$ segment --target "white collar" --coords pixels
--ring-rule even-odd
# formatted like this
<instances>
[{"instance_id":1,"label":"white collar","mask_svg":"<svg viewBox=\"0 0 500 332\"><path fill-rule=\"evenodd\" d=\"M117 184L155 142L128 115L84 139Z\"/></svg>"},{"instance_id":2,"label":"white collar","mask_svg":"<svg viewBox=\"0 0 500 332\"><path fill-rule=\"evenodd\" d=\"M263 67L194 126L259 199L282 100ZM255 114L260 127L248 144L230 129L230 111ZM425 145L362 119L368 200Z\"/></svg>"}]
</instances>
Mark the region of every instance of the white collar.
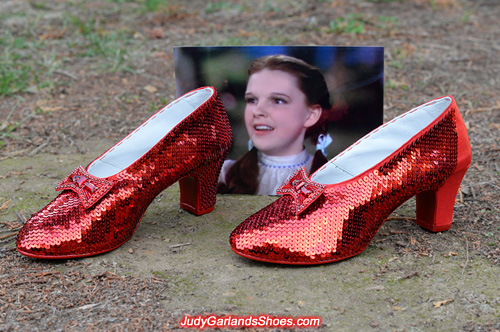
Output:
<instances>
[{"instance_id":1,"label":"white collar","mask_svg":"<svg viewBox=\"0 0 500 332\"><path fill-rule=\"evenodd\" d=\"M305 166L312 156L305 149L298 154L283 156L273 156L267 155L259 151L258 153L259 165L266 167L273 168L299 168L297 167Z\"/></svg>"}]
</instances>

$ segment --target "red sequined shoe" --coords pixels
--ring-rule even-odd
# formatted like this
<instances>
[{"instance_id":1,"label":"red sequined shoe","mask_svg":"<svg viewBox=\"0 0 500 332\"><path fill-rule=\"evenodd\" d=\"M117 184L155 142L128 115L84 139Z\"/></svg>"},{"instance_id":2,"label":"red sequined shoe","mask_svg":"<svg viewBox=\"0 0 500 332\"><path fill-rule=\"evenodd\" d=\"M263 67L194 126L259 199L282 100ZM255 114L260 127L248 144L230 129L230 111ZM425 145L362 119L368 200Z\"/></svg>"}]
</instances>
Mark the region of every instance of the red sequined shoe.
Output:
<instances>
[{"instance_id":1,"label":"red sequined shoe","mask_svg":"<svg viewBox=\"0 0 500 332\"><path fill-rule=\"evenodd\" d=\"M197 215L212 211L215 203L218 174L232 141L232 134L228 119L216 90L211 87L204 87L186 94L159 111L125 138L84 168L80 166L57 186L55 190L62 191L51 203L30 218L20 231L17 238L17 248L20 253L33 258L63 259L89 256L111 251L130 239L147 208L157 195L179 179L181 207Z\"/></svg>"},{"instance_id":2,"label":"red sequined shoe","mask_svg":"<svg viewBox=\"0 0 500 332\"><path fill-rule=\"evenodd\" d=\"M383 125L361 139L322 167L309 178L303 168L283 184L279 191L283 196L242 223L230 234L230 244L235 253L248 258L262 261L286 264L318 264L338 261L361 253L368 245L388 216L400 205L413 196L417 195L417 223L430 231L444 231L451 227L454 203L461 181L471 162L471 147L463 120L452 97L446 96L429 102L406 113Z\"/></svg>"}]
</instances>

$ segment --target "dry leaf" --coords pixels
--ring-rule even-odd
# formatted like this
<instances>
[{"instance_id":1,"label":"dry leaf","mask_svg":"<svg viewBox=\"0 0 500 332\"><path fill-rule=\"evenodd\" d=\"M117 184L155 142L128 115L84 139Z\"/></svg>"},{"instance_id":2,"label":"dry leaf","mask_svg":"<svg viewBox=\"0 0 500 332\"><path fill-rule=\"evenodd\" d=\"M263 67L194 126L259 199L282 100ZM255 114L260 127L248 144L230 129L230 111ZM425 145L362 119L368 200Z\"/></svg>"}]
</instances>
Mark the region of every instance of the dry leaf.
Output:
<instances>
[{"instance_id":1,"label":"dry leaf","mask_svg":"<svg viewBox=\"0 0 500 332\"><path fill-rule=\"evenodd\" d=\"M163 51L152 52L151 56L155 58L164 60L169 61L170 61L172 57L173 56Z\"/></svg>"},{"instance_id":2,"label":"dry leaf","mask_svg":"<svg viewBox=\"0 0 500 332\"><path fill-rule=\"evenodd\" d=\"M157 90L157 88L153 86L149 85L148 85L144 87L144 91L145 90L151 93L155 93Z\"/></svg>"},{"instance_id":3,"label":"dry leaf","mask_svg":"<svg viewBox=\"0 0 500 332\"><path fill-rule=\"evenodd\" d=\"M48 106L47 104L51 103L50 101L43 99L42 100L38 100L36 103L39 109L44 112L49 112L58 111L64 108L60 106ZM53 105L53 102L52 103Z\"/></svg>"},{"instance_id":4,"label":"dry leaf","mask_svg":"<svg viewBox=\"0 0 500 332\"><path fill-rule=\"evenodd\" d=\"M255 33L243 30L240 29L238 32L240 35L240 36L245 37L250 37L254 35L255 35Z\"/></svg>"},{"instance_id":5,"label":"dry leaf","mask_svg":"<svg viewBox=\"0 0 500 332\"><path fill-rule=\"evenodd\" d=\"M0 211L8 208L9 203L10 205L11 200L11 199L3 203L0 207Z\"/></svg>"},{"instance_id":6,"label":"dry leaf","mask_svg":"<svg viewBox=\"0 0 500 332\"><path fill-rule=\"evenodd\" d=\"M453 299L446 299L448 300L438 301L433 303L433 306L436 308L442 307L441 306L454 301Z\"/></svg>"},{"instance_id":7,"label":"dry leaf","mask_svg":"<svg viewBox=\"0 0 500 332\"><path fill-rule=\"evenodd\" d=\"M64 35L66 31L66 29L62 29L64 30L52 30L48 32L41 35L39 39L41 40L54 39L61 39Z\"/></svg>"},{"instance_id":8,"label":"dry leaf","mask_svg":"<svg viewBox=\"0 0 500 332\"><path fill-rule=\"evenodd\" d=\"M161 27L156 27L152 29L147 29L146 32L148 35L150 39L161 39L165 38L165 33Z\"/></svg>"},{"instance_id":9,"label":"dry leaf","mask_svg":"<svg viewBox=\"0 0 500 332\"><path fill-rule=\"evenodd\" d=\"M490 123L489 127L495 129L500 129L500 124L494 123Z\"/></svg>"}]
</instances>

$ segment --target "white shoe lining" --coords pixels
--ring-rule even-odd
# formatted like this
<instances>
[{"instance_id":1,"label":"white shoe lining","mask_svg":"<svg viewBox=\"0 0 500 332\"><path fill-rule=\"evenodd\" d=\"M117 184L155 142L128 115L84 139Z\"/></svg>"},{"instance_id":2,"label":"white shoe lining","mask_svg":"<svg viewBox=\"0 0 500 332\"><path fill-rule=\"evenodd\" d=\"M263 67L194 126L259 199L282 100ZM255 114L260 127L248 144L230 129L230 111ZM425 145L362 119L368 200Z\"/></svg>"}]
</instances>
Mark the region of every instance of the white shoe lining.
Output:
<instances>
[{"instance_id":1,"label":"white shoe lining","mask_svg":"<svg viewBox=\"0 0 500 332\"><path fill-rule=\"evenodd\" d=\"M379 127L359 140L346 150L331 160L311 176L311 180L323 184L332 184L342 182L350 179L364 172L385 159L402 146L418 133L425 128L443 113L453 101L450 97L444 97L429 102L411 110L395 118L391 121Z\"/></svg>"},{"instance_id":2,"label":"white shoe lining","mask_svg":"<svg viewBox=\"0 0 500 332\"><path fill-rule=\"evenodd\" d=\"M174 101L159 111L121 141L89 165L88 172L97 177L103 178L111 176L125 169L131 165L146 153L162 139L176 126L200 106L204 104L215 92L212 88L204 88L185 95Z\"/></svg>"}]
</instances>

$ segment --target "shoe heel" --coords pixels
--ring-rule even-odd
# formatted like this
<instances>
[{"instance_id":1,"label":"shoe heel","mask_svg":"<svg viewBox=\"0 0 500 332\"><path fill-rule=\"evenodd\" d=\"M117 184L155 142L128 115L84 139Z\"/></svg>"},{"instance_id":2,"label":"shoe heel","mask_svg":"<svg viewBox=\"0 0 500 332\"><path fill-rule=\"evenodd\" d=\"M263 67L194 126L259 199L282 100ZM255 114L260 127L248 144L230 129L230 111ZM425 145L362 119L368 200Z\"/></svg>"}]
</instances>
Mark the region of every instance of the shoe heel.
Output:
<instances>
[{"instance_id":1,"label":"shoe heel","mask_svg":"<svg viewBox=\"0 0 500 332\"><path fill-rule=\"evenodd\" d=\"M435 232L445 231L451 228L453 217L453 211L457 193L459 189L462 180L468 168L465 168L452 174L444 183L442 186L435 191L430 190L422 192L416 195L417 215L417 224L430 231Z\"/></svg>"},{"instance_id":2,"label":"shoe heel","mask_svg":"<svg viewBox=\"0 0 500 332\"><path fill-rule=\"evenodd\" d=\"M218 178L223 162L225 158L214 160L208 160L193 170L186 176L179 180L180 190L180 206L184 209L196 215L201 215L211 212L215 207Z\"/></svg>"}]
</instances>

